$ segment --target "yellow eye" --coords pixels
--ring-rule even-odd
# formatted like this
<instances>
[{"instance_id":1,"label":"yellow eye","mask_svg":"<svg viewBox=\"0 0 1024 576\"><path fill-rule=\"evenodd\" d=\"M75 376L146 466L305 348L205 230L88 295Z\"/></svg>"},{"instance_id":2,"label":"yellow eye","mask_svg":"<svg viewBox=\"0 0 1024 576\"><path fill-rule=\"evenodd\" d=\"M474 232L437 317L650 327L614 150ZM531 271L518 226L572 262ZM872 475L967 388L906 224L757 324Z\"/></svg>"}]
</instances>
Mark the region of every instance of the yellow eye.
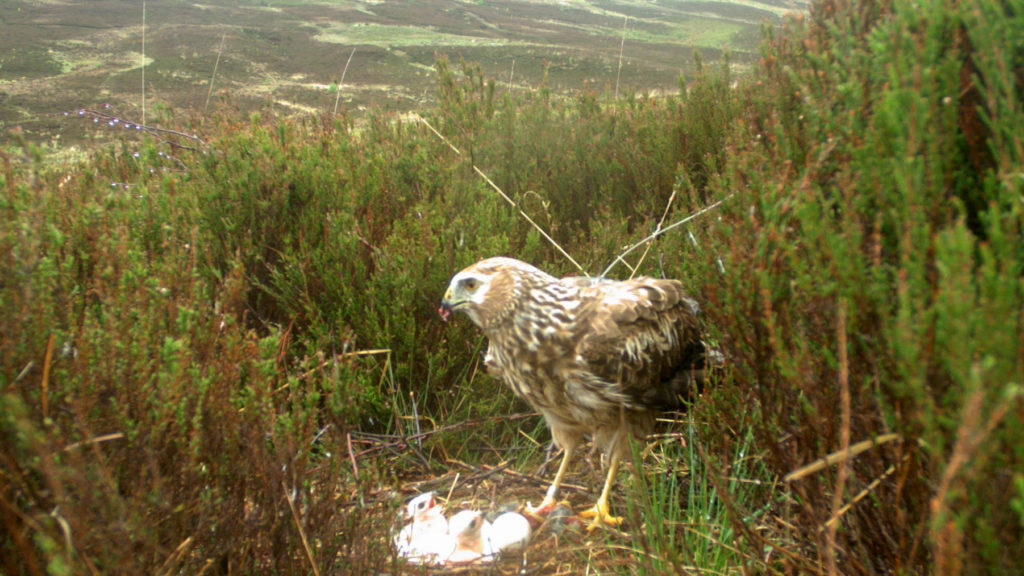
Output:
<instances>
[{"instance_id":1,"label":"yellow eye","mask_svg":"<svg viewBox=\"0 0 1024 576\"><path fill-rule=\"evenodd\" d=\"M468 278L463 281L463 283L466 289L470 291L474 291L477 287L477 280L472 278Z\"/></svg>"}]
</instances>

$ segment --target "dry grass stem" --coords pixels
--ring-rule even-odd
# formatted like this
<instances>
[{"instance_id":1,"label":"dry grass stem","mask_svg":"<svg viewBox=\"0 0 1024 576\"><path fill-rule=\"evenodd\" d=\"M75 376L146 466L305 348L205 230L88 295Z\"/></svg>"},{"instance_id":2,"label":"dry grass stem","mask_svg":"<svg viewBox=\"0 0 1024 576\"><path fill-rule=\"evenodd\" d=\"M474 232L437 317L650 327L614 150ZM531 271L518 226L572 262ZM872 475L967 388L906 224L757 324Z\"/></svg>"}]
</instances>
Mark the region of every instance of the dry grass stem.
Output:
<instances>
[{"instance_id":1,"label":"dry grass stem","mask_svg":"<svg viewBox=\"0 0 1024 576\"><path fill-rule=\"evenodd\" d=\"M696 528L689 525L683 525L683 529L697 537L708 541L718 546L732 551L738 555L743 555L743 552L737 547L723 541L712 535L721 532L720 530L716 530L708 531L708 525L700 525Z\"/></svg>"},{"instance_id":2,"label":"dry grass stem","mask_svg":"<svg viewBox=\"0 0 1024 576\"><path fill-rule=\"evenodd\" d=\"M418 408L414 393L410 390L409 395L413 413L412 420L415 432L412 438L413 438L418 449L422 450L422 440L421 436L420 419L418 412Z\"/></svg>"},{"instance_id":3,"label":"dry grass stem","mask_svg":"<svg viewBox=\"0 0 1024 576\"><path fill-rule=\"evenodd\" d=\"M48 387L53 348L55 336L52 332L48 337L44 361L41 385L41 404L42 414L44 419L48 418Z\"/></svg>"},{"instance_id":4,"label":"dry grass stem","mask_svg":"<svg viewBox=\"0 0 1024 576\"><path fill-rule=\"evenodd\" d=\"M123 433L119 432L99 436L85 440L72 443L66 446L62 450L65 452L71 451L81 447L104 442L122 439L125 437Z\"/></svg>"},{"instance_id":5,"label":"dry grass stem","mask_svg":"<svg viewBox=\"0 0 1024 576\"><path fill-rule=\"evenodd\" d=\"M621 263L629 267L629 265L624 259L627 255L637 248L648 243L662 235L699 217L722 205L731 195L724 199L717 201L710 205L703 208L695 213L653 233L632 245L616 257L602 273L601 278L606 277L616 264Z\"/></svg>"},{"instance_id":6,"label":"dry grass stem","mask_svg":"<svg viewBox=\"0 0 1024 576\"><path fill-rule=\"evenodd\" d=\"M839 304L836 328L839 368L838 378L839 382L841 412L840 433L841 453L848 453L851 433L851 400L849 386L849 364L847 346L847 302L844 298ZM832 519L837 520L841 515L843 495L848 469L849 458L843 458L838 463L838 470L834 488L832 494ZM829 573L834 576L838 573L836 562L836 557L839 547L836 538L837 522L827 523L827 547L825 551L825 557Z\"/></svg>"},{"instance_id":7,"label":"dry grass stem","mask_svg":"<svg viewBox=\"0 0 1024 576\"><path fill-rule=\"evenodd\" d=\"M340 100L342 86L343 86L348 67L351 62L355 52L357 48L353 47L353 48L343 70L342 74L337 87L337 90L333 113L335 116L337 112Z\"/></svg>"},{"instance_id":8,"label":"dry grass stem","mask_svg":"<svg viewBox=\"0 0 1024 576\"><path fill-rule=\"evenodd\" d=\"M351 358L376 355L391 355L391 349L383 348L385 349L375 349L361 350L336 354L331 358L325 359L316 366L308 370L299 376L299 379L305 379L332 363L336 363L339 359L346 358ZM289 386L285 385L283 388Z\"/></svg>"},{"instance_id":9,"label":"dry grass stem","mask_svg":"<svg viewBox=\"0 0 1024 576\"><path fill-rule=\"evenodd\" d=\"M447 494L445 500L446 502L450 501L452 493L453 493L458 483L461 473L457 472L454 477L450 486Z\"/></svg>"},{"instance_id":10,"label":"dry grass stem","mask_svg":"<svg viewBox=\"0 0 1024 576\"><path fill-rule=\"evenodd\" d=\"M311 547L295 506L295 500L296 494L295 490L288 490L287 486L282 481L282 487L285 492L285 496L305 552L313 572L314 576L320 576L320 572L318 567Z\"/></svg>"},{"instance_id":11,"label":"dry grass stem","mask_svg":"<svg viewBox=\"0 0 1024 576\"><path fill-rule=\"evenodd\" d=\"M890 433L854 444L845 450L841 450L831 453L824 457L788 474L783 478L783 482L793 482L840 462L851 459L872 448L897 440L901 440L901 435Z\"/></svg>"},{"instance_id":12,"label":"dry grass stem","mask_svg":"<svg viewBox=\"0 0 1024 576\"><path fill-rule=\"evenodd\" d=\"M481 170L473 164L472 169L501 196L509 205L516 209L523 218L530 224L555 248L565 257L584 275L589 276L585 269L564 249L547 232L519 207L517 203L512 199ZM458 155L462 156L462 152L437 130L425 119L418 115L412 115L417 119L423 123Z\"/></svg>"},{"instance_id":13,"label":"dry grass stem","mask_svg":"<svg viewBox=\"0 0 1024 576\"><path fill-rule=\"evenodd\" d=\"M624 16L623 28L621 38L619 55L614 95L614 99L618 100L621 73L626 35L628 20L628 16Z\"/></svg>"},{"instance_id":14,"label":"dry grass stem","mask_svg":"<svg viewBox=\"0 0 1024 576\"><path fill-rule=\"evenodd\" d=\"M204 111L208 109L209 103L214 87L216 76L223 50L226 36L226 33L222 33L220 42L213 70L209 87L204 106Z\"/></svg>"},{"instance_id":15,"label":"dry grass stem","mask_svg":"<svg viewBox=\"0 0 1024 576\"><path fill-rule=\"evenodd\" d=\"M15 378L11 384L16 384L20 382L24 379L27 374L31 372L32 368L34 368L34 362L29 361L19 373Z\"/></svg>"},{"instance_id":16,"label":"dry grass stem","mask_svg":"<svg viewBox=\"0 0 1024 576\"><path fill-rule=\"evenodd\" d=\"M194 536L189 536L178 545L173 552L169 555L160 568L158 572L159 576L169 576L177 572L176 568L179 563L180 559L187 551L191 546L194 540Z\"/></svg>"},{"instance_id":17,"label":"dry grass stem","mask_svg":"<svg viewBox=\"0 0 1024 576\"><path fill-rule=\"evenodd\" d=\"M463 483L489 477L499 473L517 480L529 482L536 485L545 486L549 485L549 480L533 475L512 470L510 467L514 462L514 460L510 460L493 467L484 465L476 466L454 459L450 458L446 460L446 464L457 466L473 472L473 475L463 480ZM563 482L560 486L561 490L570 490L582 493L589 493L590 491L587 487L566 482Z\"/></svg>"},{"instance_id":18,"label":"dry grass stem","mask_svg":"<svg viewBox=\"0 0 1024 576\"><path fill-rule=\"evenodd\" d=\"M831 529L837 525L839 519L854 506L874 490L883 481L890 476L897 470L895 463L885 470L880 476L876 478L863 489L849 502L841 507L819 530ZM906 463L909 459L909 454L905 454L901 460L901 464Z\"/></svg>"},{"instance_id":19,"label":"dry grass stem","mask_svg":"<svg viewBox=\"0 0 1024 576\"><path fill-rule=\"evenodd\" d=\"M143 0L142 5L142 18L141 41L141 118L143 126L146 122L146 100L145 96L146 88L145 74L146 64L146 2Z\"/></svg>"},{"instance_id":20,"label":"dry grass stem","mask_svg":"<svg viewBox=\"0 0 1024 576\"><path fill-rule=\"evenodd\" d=\"M654 234L660 234L662 230L662 227L669 214L676 195L676 190L674 187L667 202L661 218L658 223ZM641 266L648 254L652 245L651 243L647 243L643 253L640 258L635 267L631 267L631 271L630 278L632 279Z\"/></svg>"},{"instance_id":21,"label":"dry grass stem","mask_svg":"<svg viewBox=\"0 0 1024 576\"><path fill-rule=\"evenodd\" d=\"M359 477L359 469L356 458L355 452L352 445L352 437L351 432L346 432L346 442L349 454L349 458L353 468L354 477L357 478Z\"/></svg>"}]
</instances>

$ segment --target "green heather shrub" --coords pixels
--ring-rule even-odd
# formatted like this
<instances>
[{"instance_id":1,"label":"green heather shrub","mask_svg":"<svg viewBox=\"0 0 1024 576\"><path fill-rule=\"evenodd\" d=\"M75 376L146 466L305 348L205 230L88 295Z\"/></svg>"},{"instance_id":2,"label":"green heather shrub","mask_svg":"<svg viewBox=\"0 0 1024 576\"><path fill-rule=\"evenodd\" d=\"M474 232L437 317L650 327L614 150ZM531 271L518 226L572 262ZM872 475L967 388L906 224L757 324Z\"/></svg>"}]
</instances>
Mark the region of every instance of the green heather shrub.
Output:
<instances>
[{"instance_id":1,"label":"green heather shrub","mask_svg":"<svg viewBox=\"0 0 1024 576\"><path fill-rule=\"evenodd\" d=\"M284 495L294 493L301 503L307 536L318 540L327 560L344 547L383 546L379 541L339 536L338 526L348 522L360 534L375 520L365 517L339 519L350 493L313 496L315 488L344 482L355 488L365 480L340 473L341 462L316 457L309 444L315 436L332 451L344 441L345 415L326 409L323 397L338 393L339 384L306 360L286 365L281 358L288 339L280 327L268 326L259 334L216 307L238 305L230 279L221 286L207 281L199 249L194 197L180 194L142 170L126 179L137 166L131 153L97 157L94 165L46 173L6 160L1 241L5 249L2 288L4 369L0 389L0 431L3 441L4 484L0 497L8 536L0 541L5 573L114 573L180 569L190 573L208 567L277 565L281 573L306 569L281 563L301 546ZM132 183L111 187L115 175Z\"/></svg>"},{"instance_id":2,"label":"green heather shrub","mask_svg":"<svg viewBox=\"0 0 1024 576\"><path fill-rule=\"evenodd\" d=\"M1021 517L1011 507L1021 467L1024 293L1022 143L1020 99L1022 77L1009 65L1022 57L1020 7L1002 9L989 2L860 3L836 1L816 5L807 20L793 20L767 44L750 126L738 137L726 168L714 184L721 198L733 194L716 221L703 272L707 317L726 355L733 384L746 389L742 395L726 389L705 408L719 414L725 431L752 427L768 464L780 477L854 443L894 433L900 438L790 483L794 504L784 511L779 541L793 540L810 553L778 560L790 570L853 573L916 572L926 566L939 573L1011 573L1024 564ZM739 438L711 433L727 445Z\"/></svg>"}]
</instances>

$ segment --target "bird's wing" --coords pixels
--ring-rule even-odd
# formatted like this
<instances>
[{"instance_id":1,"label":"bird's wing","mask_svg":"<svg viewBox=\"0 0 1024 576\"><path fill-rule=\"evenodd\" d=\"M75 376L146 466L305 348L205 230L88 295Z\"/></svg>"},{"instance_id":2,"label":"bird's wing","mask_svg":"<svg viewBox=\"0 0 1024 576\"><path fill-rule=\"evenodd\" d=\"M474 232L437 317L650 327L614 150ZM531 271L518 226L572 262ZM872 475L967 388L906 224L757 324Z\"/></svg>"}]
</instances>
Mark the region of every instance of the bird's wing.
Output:
<instances>
[{"instance_id":1,"label":"bird's wing","mask_svg":"<svg viewBox=\"0 0 1024 576\"><path fill-rule=\"evenodd\" d=\"M596 379L607 383L630 404L647 408L663 408L676 405L678 396L689 396L692 383L688 373L703 364L704 348L700 338L696 302L686 296L679 281L643 277L625 281L593 281L581 287L582 305L579 310L577 355Z\"/></svg>"}]
</instances>

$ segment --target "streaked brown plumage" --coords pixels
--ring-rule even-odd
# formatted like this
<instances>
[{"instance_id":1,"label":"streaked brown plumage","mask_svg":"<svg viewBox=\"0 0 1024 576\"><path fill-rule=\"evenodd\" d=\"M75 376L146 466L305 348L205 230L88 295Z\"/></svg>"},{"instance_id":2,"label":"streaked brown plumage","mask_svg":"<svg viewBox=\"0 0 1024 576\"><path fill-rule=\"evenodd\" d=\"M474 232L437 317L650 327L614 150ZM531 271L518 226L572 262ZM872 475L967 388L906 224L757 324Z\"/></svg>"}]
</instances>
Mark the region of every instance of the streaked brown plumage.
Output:
<instances>
[{"instance_id":1,"label":"streaked brown plumage","mask_svg":"<svg viewBox=\"0 0 1024 576\"><path fill-rule=\"evenodd\" d=\"M485 362L490 373L504 382L544 416L556 445L566 451L555 480L542 503L533 512L550 510L573 450L588 434L610 458L609 475L596 506L585 514L605 522L617 521L608 513L608 493L618 462L628 449L628 435L641 438L651 430L658 411L676 406L679 398L689 396L704 364L704 347L700 339L697 303L685 295L678 281L644 277L625 281L616 281L576 277L558 279L526 263L509 258L489 258L464 269L452 278L439 311L446 320L451 311L464 312L487 336L489 344Z\"/></svg>"}]
</instances>

